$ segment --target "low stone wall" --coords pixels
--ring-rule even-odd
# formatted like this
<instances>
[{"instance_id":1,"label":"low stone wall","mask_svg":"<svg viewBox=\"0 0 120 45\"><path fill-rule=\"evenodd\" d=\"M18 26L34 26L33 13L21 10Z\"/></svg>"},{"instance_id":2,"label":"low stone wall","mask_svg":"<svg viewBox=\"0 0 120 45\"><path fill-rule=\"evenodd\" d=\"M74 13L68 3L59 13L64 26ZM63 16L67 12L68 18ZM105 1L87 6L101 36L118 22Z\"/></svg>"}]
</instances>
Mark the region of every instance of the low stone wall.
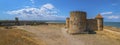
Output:
<instances>
[{"instance_id":1,"label":"low stone wall","mask_svg":"<svg viewBox=\"0 0 120 45\"><path fill-rule=\"evenodd\" d=\"M120 40L120 32L111 30L109 29L104 29L103 32L104 30L104 34L106 34L106 35L116 39ZM119 30L119 29L118 28L118 30Z\"/></svg>"}]
</instances>

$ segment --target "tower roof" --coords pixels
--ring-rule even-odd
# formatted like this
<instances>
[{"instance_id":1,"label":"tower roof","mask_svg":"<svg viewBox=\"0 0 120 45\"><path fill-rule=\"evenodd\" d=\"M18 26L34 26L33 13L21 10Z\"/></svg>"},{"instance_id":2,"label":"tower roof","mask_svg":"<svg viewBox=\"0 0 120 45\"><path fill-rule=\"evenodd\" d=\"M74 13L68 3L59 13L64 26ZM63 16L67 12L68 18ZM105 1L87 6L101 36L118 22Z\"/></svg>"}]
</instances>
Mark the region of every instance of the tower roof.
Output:
<instances>
[{"instance_id":1,"label":"tower roof","mask_svg":"<svg viewBox=\"0 0 120 45\"><path fill-rule=\"evenodd\" d=\"M99 14L95 17L98 18L103 18L101 14Z\"/></svg>"}]
</instances>

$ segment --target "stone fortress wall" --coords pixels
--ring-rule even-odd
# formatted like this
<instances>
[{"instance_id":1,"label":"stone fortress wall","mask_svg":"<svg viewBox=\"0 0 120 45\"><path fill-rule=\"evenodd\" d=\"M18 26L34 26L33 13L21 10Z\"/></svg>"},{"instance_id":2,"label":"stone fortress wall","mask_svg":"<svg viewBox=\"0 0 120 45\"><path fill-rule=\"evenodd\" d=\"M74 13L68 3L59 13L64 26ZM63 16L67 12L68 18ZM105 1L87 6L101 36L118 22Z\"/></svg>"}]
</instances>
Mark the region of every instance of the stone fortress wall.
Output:
<instances>
[{"instance_id":1,"label":"stone fortress wall","mask_svg":"<svg viewBox=\"0 0 120 45\"><path fill-rule=\"evenodd\" d=\"M99 14L93 19L87 19L87 13L82 11L72 11L70 14L70 18L67 18L66 21L66 26L68 30L67 32L71 34L85 33L89 33L89 31L92 32L90 31L103 30L103 17Z\"/></svg>"},{"instance_id":2,"label":"stone fortress wall","mask_svg":"<svg viewBox=\"0 0 120 45\"><path fill-rule=\"evenodd\" d=\"M87 28L88 32L90 29L90 31L95 30L97 30L98 26L97 28L97 20L95 19L87 19Z\"/></svg>"}]
</instances>

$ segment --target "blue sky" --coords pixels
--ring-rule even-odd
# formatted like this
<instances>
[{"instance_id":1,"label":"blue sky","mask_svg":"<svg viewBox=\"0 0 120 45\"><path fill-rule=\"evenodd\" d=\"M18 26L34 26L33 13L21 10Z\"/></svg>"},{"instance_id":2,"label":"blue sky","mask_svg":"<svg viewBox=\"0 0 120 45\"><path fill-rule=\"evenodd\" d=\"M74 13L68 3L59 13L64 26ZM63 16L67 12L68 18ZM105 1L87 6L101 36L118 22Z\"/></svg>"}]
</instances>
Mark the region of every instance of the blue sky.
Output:
<instances>
[{"instance_id":1,"label":"blue sky","mask_svg":"<svg viewBox=\"0 0 120 45\"><path fill-rule=\"evenodd\" d=\"M120 22L120 5L119 7L120 3L120 0L11 0L13 1L7 0L0 0L0 20L14 20L15 17L19 17L22 20L65 20L66 17L70 17L69 16L70 11L83 11L87 12L87 16L89 16L86 18L91 18L95 17L99 12L104 18L104 21Z\"/></svg>"}]
</instances>

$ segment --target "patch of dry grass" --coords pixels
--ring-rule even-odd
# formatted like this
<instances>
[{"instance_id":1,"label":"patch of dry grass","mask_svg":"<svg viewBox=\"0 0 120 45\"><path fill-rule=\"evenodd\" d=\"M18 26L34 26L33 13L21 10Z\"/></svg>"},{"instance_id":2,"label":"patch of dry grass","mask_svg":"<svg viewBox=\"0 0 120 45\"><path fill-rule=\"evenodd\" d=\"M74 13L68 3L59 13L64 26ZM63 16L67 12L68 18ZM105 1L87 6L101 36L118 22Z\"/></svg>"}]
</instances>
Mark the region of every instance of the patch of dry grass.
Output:
<instances>
[{"instance_id":1,"label":"patch of dry grass","mask_svg":"<svg viewBox=\"0 0 120 45\"><path fill-rule=\"evenodd\" d=\"M0 29L0 45L38 45L35 41L31 36L31 33L27 32L23 30L15 29ZM41 43L41 45L42 45L42 44Z\"/></svg>"},{"instance_id":2,"label":"patch of dry grass","mask_svg":"<svg viewBox=\"0 0 120 45\"><path fill-rule=\"evenodd\" d=\"M120 32L120 28L116 27L108 26L104 26L104 29L108 29L114 31Z\"/></svg>"}]
</instances>

